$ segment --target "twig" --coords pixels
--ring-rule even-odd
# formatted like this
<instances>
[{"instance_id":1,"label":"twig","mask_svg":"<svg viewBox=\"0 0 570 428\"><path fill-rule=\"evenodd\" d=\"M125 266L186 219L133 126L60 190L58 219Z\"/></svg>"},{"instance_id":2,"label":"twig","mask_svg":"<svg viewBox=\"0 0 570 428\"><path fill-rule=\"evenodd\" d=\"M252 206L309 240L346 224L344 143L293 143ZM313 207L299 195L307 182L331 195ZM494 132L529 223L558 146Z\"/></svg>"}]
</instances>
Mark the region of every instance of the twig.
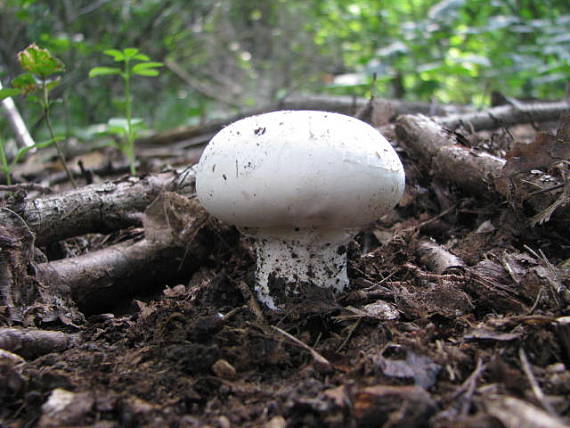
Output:
<instances>
[{"instance_id":1,"label":"twig","mask_svg":"<svg viewBox=\"0 0 570 428\"><path fill-rule=\"evenodd\" d=\"M241 293L249 309L254 315L257 321L262 324L267 324L264 316L254 295L251 290L248 286L244 281L237 281L236 285Z\"/></svg>"},{"instance_id":2,"label":"twig","mask_svg":"<svg viewBox=\"0 0 570 428\"><path fill-rule=\"evenodd\" d=\"M494 129L499 127L532 122L540 122L556 120L560 117L560 114L565 112L569 109L570 105L567 101L560 101L558 102L526 103L528 104L519 103L517 106L511 105L507 105L495 107L484 111L451 116L443 118L438 118L437 122L446 128L454 130L464 124L468 124L473 130L478 131L488 129Z\"/></svg>"},{"instance_id":3,"label":"twig","mask_svg":"<svg viewBox=\"0 0 570 428\"><path fill-rule=\"evenodd\" d=\"M529 362L525 352L522 346L519 350L519 357L521 361L522 367L528 379L535 397L545 410L553 416L558 417L559 416L551 405L546 399L543 392L540 387L533 373Z\"/></svg>"},{"instance_id":4,"label":"twig","mask_svg":"<svg viewBox=\"0 0 570 428\"><path fill-rule=\"evenodd\" d=\"M354 324L350 328L346 337L341 344L337 349L336 352L340 352L342 349L348 342L352 336L354 332L359 325L363 317L359 317Z\"/></svg>"},{"instance_id":5,"label":"twig","mask_svg":"<svg viewBox=\"0 0 570 428\"><path fill-rule=\"evenodd\" d=\"M308 345L303 342L280 328L276 326L271 326L273 329L286 337L294 343L300 347L310 352L311 355L315 361L319 365L321 369L329 370L333 369L331 363L323 356Z\"/></svg>"},{"instance_id":6,"label":"twig","mask_svg":"<svg viewBox=\"0 0 570 428\"><path fill-rule=\"evenodd\" d=\"M483 361L479 358L475 369L466 380L462 383L460 387L456 389L450 398L450 402L454 400L461 395L464 394L465 400L462 402L460 412L461 415L466 415L469 410L469 406L476 387L477 379L481 376L484 371L486 367L482 362Z\"/></svg>"}]
</instances>

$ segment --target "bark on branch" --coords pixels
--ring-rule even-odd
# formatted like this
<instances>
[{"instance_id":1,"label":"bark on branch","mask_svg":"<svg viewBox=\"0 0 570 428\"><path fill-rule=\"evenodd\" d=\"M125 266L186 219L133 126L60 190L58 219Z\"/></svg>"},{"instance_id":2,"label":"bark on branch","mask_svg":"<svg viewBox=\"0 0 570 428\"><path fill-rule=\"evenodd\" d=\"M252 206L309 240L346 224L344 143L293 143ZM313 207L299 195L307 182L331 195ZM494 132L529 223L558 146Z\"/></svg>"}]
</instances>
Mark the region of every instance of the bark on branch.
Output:
<instances>
[{"instance_id":1,"label":"bark on branch","mask_svg":"<svg viewBox=\"0 0 570 428\"><path fill-rule=\"evenodd\" d=\"M399 118L396 124L396 132L399 142L409 153L411 158L416 159L420 164L432 177L453 183L466 191L482 196L492 192L510 200L512 196L508 187L497 187L498 179L504 180L503 171L506 161L502 159L484 152L459 145L456 137L433 120L421 115L406 115ZM542 213L548 207L554 206L556 202L560 197L559 193L544 192L531 196L525 202L537 213ZM561 205L556 216L563 222L570 221L570 208Z\"/></svg>"},{"instance_id":2,"label":"bark on branch","mask_svg":"<svg viewBox=\"0 0 570 428\"><path fill-rule=\"evenodd\" d=\"M84 313L91 313L109 310L123 298L144 292L154 285L162 285L172 281L188 280L191 272L199 267L202 258L191 251L185 251L185 247L175 242L165 245L144 239L138 242L129 241L76 257L44 263L37 266L37 274L43 283L62 284L68 287L73 299Z\"/></svg>"},{"instance_id":3,"label":"bark on branch","mask_svg":"<svg viewBox=\"0 0 570 428\"><path fill-rule=\"evenodd\" d=\"M104 233L141 223L134 214L142 211L154 200L161 191L169 190L188 195L194 192L194 178L191 170L182 170L149 175L142 177L129 177L113 182L91 185L57 194L34 199L27 199L14 203L7 209L0 209L0 224L16 224L21 226L22 220L36 237L36 244L41 246L51 242L87 233Z\"/></svg>"},{"instance_id":4,"label":"bark on branch","mask_svg":"<svg viewBox=\"0 0 570 428\"><path fill-rule=\"evenodd\" d=\"M526 123L552 121L558 120L562 114L570 110L570 104L567 100L558 102L524 103L517 102L510 105L506 105L500 106L479 112L456 115L436 119L437 123L448 129L453 130L463 126L468 130L475 131L494 129L517 124Z\"/></svg>"},{"instance_id":5,"label":"bark on branch","mask_svg":"<svg viewBox=\"0 0 570 428\"><path fill-rule=\"evenodd\" d=\"M112 308L119 299L143 292L149 288L171 283L187 282L192 272L202 265L212 249L212 243L207 226L211 219L198 202L173 193L164 192L146 209L144 216L145 239L135 242L131 240L77 257L64 259L37 265L37 276L42 283L54 285L69 289L73 299L84 313L91 313Z\"/></svg>"},{"instance_id":6,"label":"bark on branch","mask_svg":"<svg viewBox=\"0 0 570 428\"><path fill-rule=\"evenodd\" d=\"M460 187L477 194L483 194L488 192L490 180L500 176L505 160L484 152L472 150L458 145L455 137L430 118L420 115L404 115L399 118L396 124L396 133L402 146L406 148L414 159L417 159L420 163L433 177L453 182Z\"/></svg>"}]
</instances>

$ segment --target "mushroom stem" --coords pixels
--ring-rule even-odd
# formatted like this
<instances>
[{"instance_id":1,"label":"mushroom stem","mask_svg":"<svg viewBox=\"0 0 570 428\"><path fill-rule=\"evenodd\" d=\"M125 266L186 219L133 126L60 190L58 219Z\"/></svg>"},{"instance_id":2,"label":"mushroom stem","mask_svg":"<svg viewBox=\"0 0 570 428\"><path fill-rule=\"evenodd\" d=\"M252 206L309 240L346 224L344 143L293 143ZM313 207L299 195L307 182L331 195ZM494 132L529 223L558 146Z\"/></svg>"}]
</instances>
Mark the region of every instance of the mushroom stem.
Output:
<instances>
[{"instance_id":1,"label":"mushroom stem","mask_svg":"<svg viewBox=\"0 0 570 428\"><path fill-rule=\"evenodd\" d=\"M347 273L347 258L346 245L354 234L346 230L323 230L311 228L303 228L295 230L280 230L254 229L249 228L241 232L255 239L255 247L257 259L256 272L256 290L259 300L272 310L279 309L280 305L289 299L303 296L302 288L307 285L311 285L340 292L349 284Z\"/></svg>"}]
</instances>

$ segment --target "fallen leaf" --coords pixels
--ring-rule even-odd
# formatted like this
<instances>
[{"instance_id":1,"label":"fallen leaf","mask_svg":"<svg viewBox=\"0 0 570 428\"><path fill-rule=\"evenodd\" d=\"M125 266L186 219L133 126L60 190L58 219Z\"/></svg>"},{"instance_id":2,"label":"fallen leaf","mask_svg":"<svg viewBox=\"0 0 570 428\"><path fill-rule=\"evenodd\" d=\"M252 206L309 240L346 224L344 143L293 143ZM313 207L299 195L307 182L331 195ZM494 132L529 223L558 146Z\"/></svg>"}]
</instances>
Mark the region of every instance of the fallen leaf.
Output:
<instances>
[{"instance_id":1,"label":"fallen leaf","mask_svg":"<svg viewBox=\"0 0 570 428\"><path fill-rule=\"evenodd\" d=\"M394 360L385 358L381 355L376 361L385 376L401 378L410 378L414 379L415 384L427 389L434 385L436 381L437 375L441 369L440 365L435 363L430 357L418 354L408 349L405 360Z\"/></svg>"}]
</instances>

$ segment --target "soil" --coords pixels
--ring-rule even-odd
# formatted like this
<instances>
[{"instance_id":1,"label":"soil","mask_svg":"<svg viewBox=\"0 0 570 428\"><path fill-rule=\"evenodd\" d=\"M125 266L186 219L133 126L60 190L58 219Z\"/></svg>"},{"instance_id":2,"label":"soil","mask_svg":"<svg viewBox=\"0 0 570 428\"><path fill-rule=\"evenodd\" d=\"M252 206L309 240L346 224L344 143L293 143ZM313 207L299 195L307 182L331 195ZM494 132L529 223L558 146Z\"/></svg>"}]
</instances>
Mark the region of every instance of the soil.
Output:
<instances>
[{"instance_id":1,"label":"soil","mask_svg":"<svg viewBox=\"0 0 570 428\"><path fill-rule=\"evenodd\" d=\"M407 175L407 191L398 208L358 236L348 246L350 289L338 296L316 295L288 305L285 311L274 312L259 308L252 297L254 258L251 243L230 227L211 220L201 243L207 255L186 281L155 284L150 292L136 293L129 298L107 303L106 308L83 312L84 320L65 323L58 318L34 326L74 335L73 347L18 359L12 354L0 355L0 427L59 426L126 427L229 427L233 426L280 427L440 427L563 426L570 421L570 344L569 307L570 263L568 226L552 221L529 228L522 212L494 194L476 197L448 183L436 181L400 149ZM471 136L471 144L502 152L513 141L508 133L500 130L477 137ZM440 272L419 249L427 240L455 261ZM82 251L102 242L102 236L86 236ZM61 248L78 249L78 239L72 238Z\"/></svg>"}]
</instances>

